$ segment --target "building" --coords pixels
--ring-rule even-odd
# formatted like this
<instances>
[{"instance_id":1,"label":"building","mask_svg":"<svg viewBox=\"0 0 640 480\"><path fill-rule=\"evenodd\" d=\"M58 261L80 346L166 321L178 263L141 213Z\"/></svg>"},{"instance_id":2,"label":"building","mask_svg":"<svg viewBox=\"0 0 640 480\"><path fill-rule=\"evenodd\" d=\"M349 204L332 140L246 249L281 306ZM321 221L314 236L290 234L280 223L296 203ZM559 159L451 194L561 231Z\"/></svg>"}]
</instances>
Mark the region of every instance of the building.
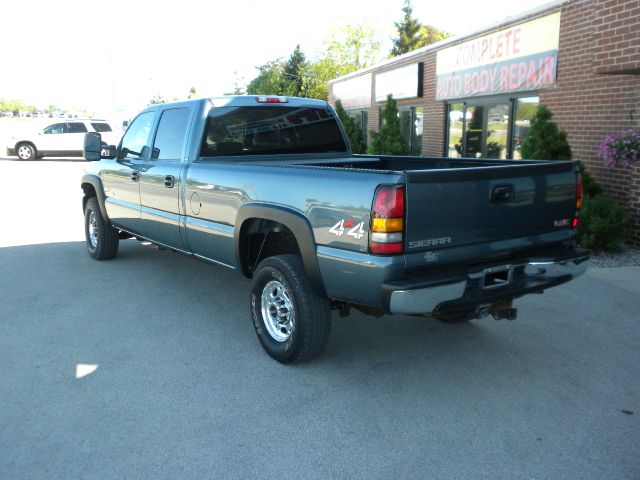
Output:
<instances>
[{"instance_id":1,"label":"building","mask_svg":"<svg viewBox=\"0 0 640 480\"><path fill-rule=\"evenodd\" d=\"M561 129L567 132L574 159L581 160L607 193L627 208L634 220L632 243L640 244L640 165L629 167L605 167L598 154L598 145L611 132L640 128L640 0L565 0L556 1L475 32L439 42L330 81L329 101L339 100L366 132L379 130L380 112L389 93L397 100L403 133L413 155L428 156L470 157L520 159L520 142L527 136L531 118L538 104L548 105Z\"/></svg>"}]
</instances>

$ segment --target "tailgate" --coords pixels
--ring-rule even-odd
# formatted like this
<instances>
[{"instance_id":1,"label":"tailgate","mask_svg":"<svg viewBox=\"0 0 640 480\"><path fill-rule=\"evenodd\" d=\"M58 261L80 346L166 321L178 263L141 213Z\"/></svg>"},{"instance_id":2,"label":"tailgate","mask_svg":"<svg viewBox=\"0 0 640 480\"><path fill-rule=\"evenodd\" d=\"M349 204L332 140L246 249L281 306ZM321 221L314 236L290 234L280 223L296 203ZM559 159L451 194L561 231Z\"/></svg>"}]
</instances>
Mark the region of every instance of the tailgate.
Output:
<instances>
[{"instance_id":1,"label":"tailgate","mask_svg":"<svg viewBox=\"0 0 640 480\"><path fill-rule=\"evenodd\" d=\"M406 171L406 253L503 240L570 228L575 213L576 185L577 174L573 162L551 162L531 163L433 170Z\"/></svg>"}]
</instances>

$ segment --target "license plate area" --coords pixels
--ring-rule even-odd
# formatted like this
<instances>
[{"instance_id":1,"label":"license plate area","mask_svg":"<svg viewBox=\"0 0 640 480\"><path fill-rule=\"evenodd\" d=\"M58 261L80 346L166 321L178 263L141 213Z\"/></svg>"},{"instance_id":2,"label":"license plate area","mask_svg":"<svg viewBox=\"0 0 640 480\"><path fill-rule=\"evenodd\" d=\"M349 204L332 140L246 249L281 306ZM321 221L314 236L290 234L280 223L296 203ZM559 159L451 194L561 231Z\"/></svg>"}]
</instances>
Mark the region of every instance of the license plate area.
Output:
<instances>
[{"instance_id":1,"label":"license plate area","mask_svg":"<svg viewBox=\"0 0 640 480\"><path fill-rule=\"evenodd\" d=\"M514 269L512 265L504 265L502 266L492 267L484 270L481 280L481 285L483 289L492 289L501 288L511 284L513 277L513 273Z\"/></svg>"}]
</instances>

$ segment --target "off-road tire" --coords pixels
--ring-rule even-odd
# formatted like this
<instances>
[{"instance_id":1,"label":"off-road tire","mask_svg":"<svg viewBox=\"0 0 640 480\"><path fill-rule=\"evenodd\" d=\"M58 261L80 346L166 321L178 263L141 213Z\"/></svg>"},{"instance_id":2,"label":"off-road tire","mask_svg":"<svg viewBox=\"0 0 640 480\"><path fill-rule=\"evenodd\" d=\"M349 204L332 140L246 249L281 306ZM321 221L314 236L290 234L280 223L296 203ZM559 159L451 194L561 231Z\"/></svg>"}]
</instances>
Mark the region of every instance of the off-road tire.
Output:
<instances>
[{"instance_id":1,"label":"off-road tire","mask_svg":"<svg viewBox=\"0 0 640 480\"><path fill-rule=\"evenodd\" d=\"M98 201L96 197L92 197L87 200L85 211L85 233L87 249L90 255L97 260L104 260L113 259L117 254L119 243L119 232L115 229L106 221L102 215Z\"/></svg>"},{"instance_id":2,"label":"off-road tire","mask_svg":"<svg viewBox=\"0 0 640 480\"><path fill-rule=\"evenodd\" d=\"M271 357L282 363L300 362L308 360L320 354L326 348L331 328L331 318L329 301L315 292L305 274L301 258L297 255L288 254L270 257L260 263L253 277L250 298L250 309L255 330L262 346ZM272 316L283 316L291 320L286 324L291 326L289 334L286 327L279 329L279 325L268 319ZM265 311L269 318L264 318Z\"/></svg>"}]
</instances>

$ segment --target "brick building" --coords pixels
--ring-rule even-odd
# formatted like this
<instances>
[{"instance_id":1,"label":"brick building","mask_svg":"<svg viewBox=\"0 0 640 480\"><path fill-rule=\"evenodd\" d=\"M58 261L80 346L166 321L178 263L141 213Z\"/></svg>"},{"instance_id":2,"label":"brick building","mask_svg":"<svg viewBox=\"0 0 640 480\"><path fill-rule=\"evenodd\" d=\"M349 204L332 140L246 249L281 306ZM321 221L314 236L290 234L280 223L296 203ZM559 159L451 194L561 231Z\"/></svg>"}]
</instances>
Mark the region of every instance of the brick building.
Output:
<instances>
[{"instance_id":1,"label":"brick building","mask_svg":"<svg viewBox=\"0 0 640 480\"><path fill-rule=\"evenodd\" d=\"M627 208L633 218L633 243L640 244L640 166L606 168L598 155L598 144L611 132L640 128L640 0L566 0L553 2L468 35L448 39L339 78L330 82L330 102L339 99L365 132L379 130L380 112L389 93L397 100L403 133L413 155L520 159L519 146L528 133L530 119L539 103L548 105L561 129L567 132L574 159L581 160L607 193Z\"/></svg>"}]
</instances>

